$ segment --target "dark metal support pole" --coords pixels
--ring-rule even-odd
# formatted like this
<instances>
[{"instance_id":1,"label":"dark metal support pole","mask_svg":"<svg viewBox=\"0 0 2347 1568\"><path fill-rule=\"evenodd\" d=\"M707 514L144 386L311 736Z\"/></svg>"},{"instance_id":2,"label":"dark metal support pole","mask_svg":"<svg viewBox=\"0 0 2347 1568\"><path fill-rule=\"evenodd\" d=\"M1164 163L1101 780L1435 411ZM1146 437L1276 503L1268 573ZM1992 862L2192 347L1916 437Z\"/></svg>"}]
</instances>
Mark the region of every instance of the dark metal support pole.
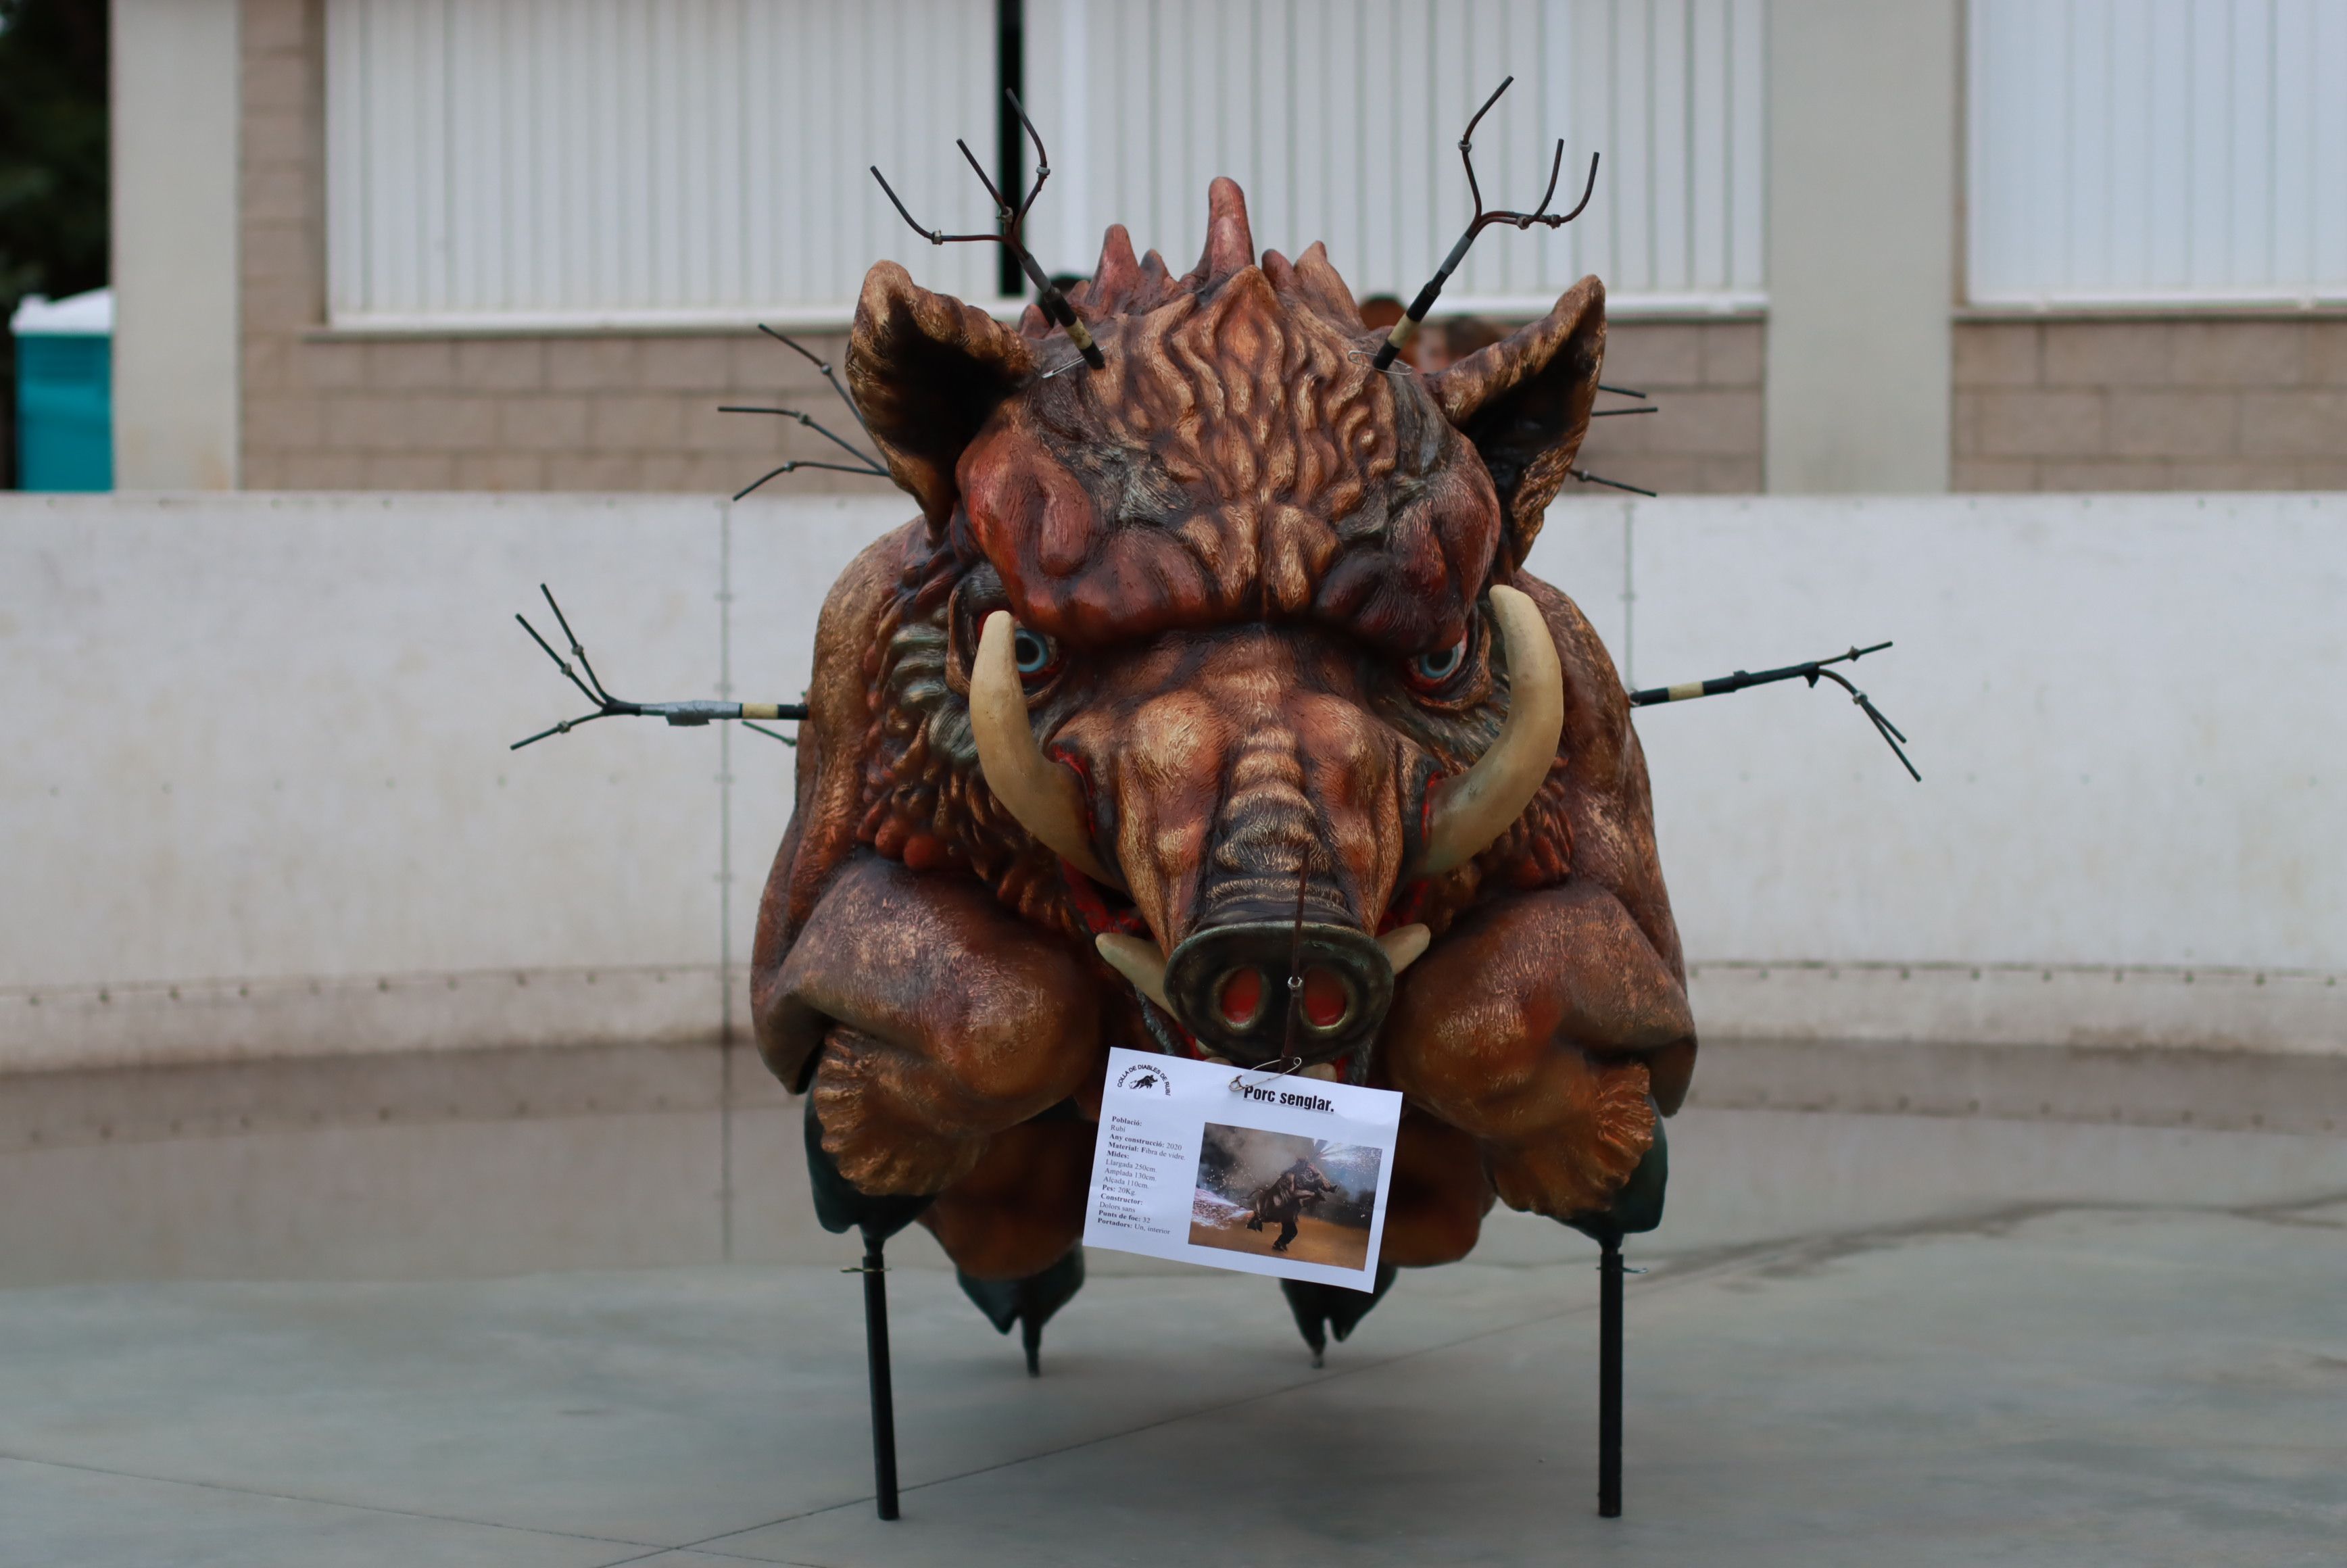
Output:
<instances>
[{"instance_id":1,"label":"dark metal support pole","mask_svg":"<svg viewBox=\"0 0 2347 1568\"><path fill-rule=\"evenodd\" d=\"M1020 207L1025 192L1025 140L1014 102L1024 95L1023 0L996 0L998 136L997 157L999 188L1004 200L1014 210ZM1017 298L1023 292L1027 280L1022 277L1020 257L1006 245L999 259L998 286L1002 296Z\"/></svg>"},{"instance_id":2,"label":"dark metal support pole","mask_svg":"<svg viewBox=\"0 0 2347 1568\"><path fill-rule=\"evenodd\" d=\"M1602 1241L1600 1333L1599 1509L1601 1518L1618 1518L1622 1515L1623 1355L1623 1291L1624 1266L1618 1237Z\"/></svg>"},{"instance_id":3,"label":"dark metal support pole","mask_svg":"<svg viewBox=\"0 0 2347 1568\"><path fill-rule=\"evenodd\" d=\"M877 1515L884 1522L899 1518L899 1508L887 1301L882 1238L867 1228L863 1268Z\"/></svg>"}]
</instances>

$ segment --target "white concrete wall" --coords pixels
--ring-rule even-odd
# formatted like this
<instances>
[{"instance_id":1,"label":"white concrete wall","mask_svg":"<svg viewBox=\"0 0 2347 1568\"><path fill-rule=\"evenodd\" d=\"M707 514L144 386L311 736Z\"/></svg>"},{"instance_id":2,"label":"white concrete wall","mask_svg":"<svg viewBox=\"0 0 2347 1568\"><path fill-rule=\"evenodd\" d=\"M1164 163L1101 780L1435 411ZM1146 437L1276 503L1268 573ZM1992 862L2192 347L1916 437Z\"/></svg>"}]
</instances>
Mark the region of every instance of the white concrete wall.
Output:
<instances>
[{"instance_id":1,"label":"white concrete wall","mask_svg":"<svg viewBox=\"0 0 2347 1568\"><path fill-rule=\"evenodd\" d=\"M118 490L231 489L237 484L240 384L238 269L240 85L239 0L111 0L111 279L117 303L113 354L114 474Z\"/></svg>"},{"instance_id":2,"label":"white concrete wall","mask_svg":"<svg viewBox=\"0 0 2347 1568\"><path fill-rule=\"evenodd\" d=\"M902 501L235 496L209 498L0 497L0 1066L24 1067L518 1044L713 1038L739 999L756 894L787 817L792 753L762 736L613 721L511 754L507 743L582 706L511 620L550 580L612 688L640 696L738 695L795 699L822 592L856 548L909 512ZM1856 672L1910 736L1925 782L1911 784L1840 693L1786 686L1644 713L1665 857L1708 1034L2071 1043L2145 1042L2347 1051L2347 734L2338 722L2347 660L2347 496L1701 500L1559 505L1533 566L1579 597L1640 684L1768 666L1888 636L1900 645Z\"/></svg>"},{"instance_id":3,"label":"white concrete wall","mask_svg":"<svg viewBox=\"0 0 2347 1568\"><path fill-rule=\"evenodd\" d=\"M745 957L757 894L790 809L791 751L760 735L611 720L514 754L507 743L586 706L512 620L518 610L553 637L537 584L550 582L600 671L621 696L714 696L727 661L748 696L792 701L805 685L814 616L834 575L866 540L910 514L902 500L722 504L667 498L251 497L0 500L0 722L15 742L0 753L0 1062L46 1064L715 1035L733 986L720 974Z\"/></svg>"},{"instance_id":4,"label":"white concrete wall","mask_svg":"<svg viewBox=\"0 0 2347 1568\"><path fill-rule=\"evenodd\" d=\"M1712 1033L2073 1044L2147 1042L2347 1051L2347 735L2340 723L2347 662L2347 495L1699 499L1560 505L1532 563L1575 591L1641 686L1781 665L1890 637L1898 645L1850 671L1909 736L1923 784L1914 784L1839 690L1792 683L1642 713L1666 874L1696 979L1698 1018Z\"/></svg>"}]
</instances>

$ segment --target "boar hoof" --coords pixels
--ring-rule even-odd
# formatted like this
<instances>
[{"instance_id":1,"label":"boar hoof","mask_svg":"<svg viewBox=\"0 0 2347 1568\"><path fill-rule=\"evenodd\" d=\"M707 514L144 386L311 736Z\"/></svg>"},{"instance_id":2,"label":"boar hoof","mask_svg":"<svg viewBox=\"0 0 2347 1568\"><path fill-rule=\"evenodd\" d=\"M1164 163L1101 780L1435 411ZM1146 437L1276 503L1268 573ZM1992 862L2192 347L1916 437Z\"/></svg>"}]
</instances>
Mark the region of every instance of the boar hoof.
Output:
<instances>
[{"instance_id":1,"label":"boar hoof","mask_svg":"<svg viewBox=\"0 0 2347 1568\"><path fill-rule=\"evenodd\" d=\"M1602 1244L1618 1244L1624 1235L1653 1231L1662 1220L1668 1171L1666 1142L1663 1123L1657 1117L1653 1127L1653 1142L1613 1204L1602 1212L1567 1216L1565 1223Z\"/></svg>"},{"instance_id":2,"label":"boar hoof","mask_svg":"<svg viewBox=\"0 0 2347 1568\"><path fill-rule=\"evenodd\" d=\"M934 1195L966 1175L987 1150L985 1136L958 1135L938 1125L938 1106L917 1080L909 1082L902 1070L905 1055L844 1024L831 1028L808 1097L825 1151L846 1183L860 1192L875 1194Z\"/></svg>"},{"instance_id":3,"label":"boar hoof","mask_svg":"<svg viewBox=\"0 0 2347 1568\"><path fill-rule=\"evenodd\" d=\"M1046 1269L1021 1279L1010 1281L985 1280L957 1270L961 1288L1000 1333L1008 1334L1015 1323L1020 1325L1028 1374L1040 1377L1040 1347L1043 1325L1081 1289L1084 1277L1082 1249L1079 1245Z\"/></svg>"},{"instance_id":4,"label":"boar hoof","mask_svg":"<svg viewBox=\"0 0 2347 1568\"><path fill-rule=\"evenodd\" d=\"M805 1140L814 1204L818 1220L827 1231L836 1234L858 1228L875 1242L884 1240L910 1225L935 1200L929 1195L871 1195L858 1190L842 1174L836 1163L823 1146L821 1128L812 1098L808 1100L805 1122Z\"/></svg>"},{"instance_id":5,"label":"boar hoof","mask_svg":"<svg viewBox=\"0 0 2347 1568\"><path fill-rule=\"evenodd\" d=\"M1283 1280L1281 1286L1297 1326L1312 1351L1314 1368L1322 1366L1329 1331L1341 1343L1390 1288L1399 1272L1393 1265L1380 1265L1376 1271L1373 1289L1363 1291L1311 1282Z\"/></svg>"}]
</instances>

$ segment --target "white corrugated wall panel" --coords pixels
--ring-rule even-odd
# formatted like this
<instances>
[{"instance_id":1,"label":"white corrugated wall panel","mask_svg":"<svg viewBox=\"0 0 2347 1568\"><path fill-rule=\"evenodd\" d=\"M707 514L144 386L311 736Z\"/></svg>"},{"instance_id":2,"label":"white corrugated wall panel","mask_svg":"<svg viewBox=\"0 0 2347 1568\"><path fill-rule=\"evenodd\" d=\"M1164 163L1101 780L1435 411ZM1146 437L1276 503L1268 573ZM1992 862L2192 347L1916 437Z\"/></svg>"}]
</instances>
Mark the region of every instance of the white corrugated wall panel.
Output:
<instances>
[{"instance_id":1,"label":"white corrugated wall panel","mask_svg":"<svg viewBox=\"0 0 2347 1568\"><path fill-rule=\"evenodd\" d=\"M2342 0L1970 0L1968 297L1979 304L2113 304L2239 301L2311 303L2347 300L2347 13Z\"/></svg>"},{"instance_id":2,"label":"white corrugated wall panel","mask_svg":"<svg viewBox=\"0 0 2347 1568\"><path fill-rule=\"evenodd\" d=\"M1107 224L1124 222L1139 249L1157 248L1178 272L1203 246L1208 180L1227 173L1246 190L1257 244L1294 253L1320 239L1357 293L1415 294L1473 210L1456 143L1473 109L1507 75L1516 82L1476 133L1476 171L1490 206L1524 207L1539 200L1558 137L1566 142L1558 207L1577 200L1592 151L1604 154L1595 195L1585 216L1558 232L1488 230L1450 285L1443 304L1452 309L1542 304L1587 272L1604 276L1615 309L1757 306L1763 297L1764 0L1027 0L1027 100L1051 147L1054 175L1034 219L1039 255L1051 271L1089 272Z\"/></svg>"},{"instance_id":3,"label":"white corrugated wall panel","mask_svg":"<svg viewBox=\"0 0 2347 1568\"><path fill-rule=\"evenodd\" d=\"M923 222L956 231L987 227L991 209L952 149L960 136L990 160L995 134L995 7L986 0L327 0L328 251L332 319L343 326L687 321L749 314L844 314L874 258L901 258L928 284L979 299L996 293L993 246L928 247L906 230L865 171L876 161Z\"/></svg>"},{"instance_id":4,"label":"white corrugated wall panel","mask_svg":"<svg viewBox=\"0 0 2347 1568\"><path fill-rule=\"evenodd\" d=\"M990 246L927 247L905 229L865 172L878 162L923 222L952 231L986 228L990 208L952 149L957 136L994 162L995 5L980 0L326 0L330 303L338 325L492 327L841 315L874 258L900 258L925 284L979 299L995 294L998 256ZM1031 232L1052 271L1089 272L1104 226L1119 220L1184 269L1202 243L1207 181L1227 172L1246 187L1259 241L1294 252L1321 238L1358 293L1416 292L1471 210L1455 142L1473 108L1506 75L1517 82L1478 132L1476 169L1493 206L1536 200L1558 137L1567 144L1557 202L1574 200L1593 150L1605 157L1589 212L1563 231L1489 231L1450 285L1448 308L1541 304L1588 271L1605 277L1616 309L1756 306L1762 298L1764 0L1029 0L1026 95L1056 162Z\"/></svg>"}]
</instances>

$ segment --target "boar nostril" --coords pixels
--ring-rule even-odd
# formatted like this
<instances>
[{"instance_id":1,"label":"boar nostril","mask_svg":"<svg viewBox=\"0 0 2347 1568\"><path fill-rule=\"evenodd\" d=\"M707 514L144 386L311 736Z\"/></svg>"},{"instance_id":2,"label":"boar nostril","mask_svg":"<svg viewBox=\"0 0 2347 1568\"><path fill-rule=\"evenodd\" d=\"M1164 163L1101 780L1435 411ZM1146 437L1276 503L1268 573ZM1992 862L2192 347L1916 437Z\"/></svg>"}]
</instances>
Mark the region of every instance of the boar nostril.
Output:
<instances>
[{"instance_id":1,"label":"boar nostril","mask_svg":"<svg viewBox=\"0 0 2347 1568\"><path fill-rule=\"evenodd\" d=\"M1160 985L1168 1009L1204 1051L1250 1067L1295 1054L1307 1063L1326 1061L1372 1044L1393 996L1393 963L1378 939L1357 928L1310 921L1298 925L1292 914L1284 918L1207 926L1191 933L1166 958Z\"/></svg>"},{"instance_id":2,"label":"boar nostril","mask_svg":"<svg viewBox=\"0 0 2347 1568\"><path fill-rule=\"evenodd\" d=\"M1217 1005L1225 1020L1234 1027L1243 1027L1254 1021L1261 1008L1264 986L1262 973L1255 968L1242 968L1231 971L1224 979L1219 989Z\"/></svg>"},{"instance_id":3,"label":"boar nostril","mask_svg":"<svg viewBox=\"0 0 2347 1568\"><path fill-rule=\"evenodd\" d=\"M1342 1023L1351 1009L1350 989L1340 976L1326 966L1313 966L1303 975L1302 1005L1305 1018L1314 1028L1325 1030L1336 1028Z\"/></svg>"}]
</instances>

